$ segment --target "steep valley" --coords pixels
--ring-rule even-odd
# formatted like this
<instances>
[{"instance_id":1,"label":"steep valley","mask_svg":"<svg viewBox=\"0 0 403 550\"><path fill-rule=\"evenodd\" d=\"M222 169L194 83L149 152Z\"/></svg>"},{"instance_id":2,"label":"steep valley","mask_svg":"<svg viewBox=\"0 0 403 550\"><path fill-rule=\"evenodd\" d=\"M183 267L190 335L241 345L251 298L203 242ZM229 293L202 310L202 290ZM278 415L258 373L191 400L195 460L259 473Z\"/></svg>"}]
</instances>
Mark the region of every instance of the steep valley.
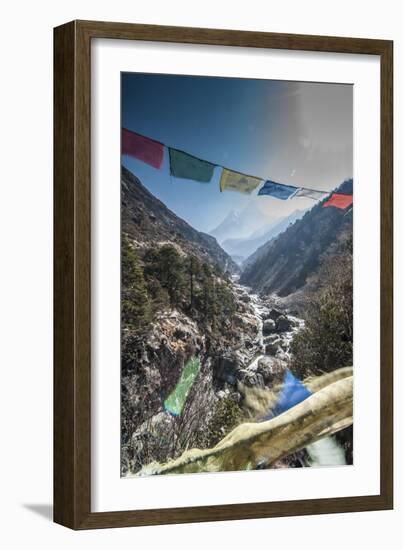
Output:
<instances>
[{"instance_id":1,"label":"steep valley","mask_svg":"<svg viewBox=\"0 0 403 550\"><path fill-rule=\"evenodd\" d=\"M122 438L121 471L123 476L137 474L146 465L156 462L161 463L176 459L185 449L214 447L235 427L245 421L259 422L269 412L256 396L269 389L279 387L292 362L292 343L305 328L305 321L299 315L292 299L287 302L286 297L299 290L303 292L309 278L314 275L320 264L320 257L343 232L351 229L351 220L327 209L328 222L317 206L264 245L249 259L243 272L212 236L197 231L171 211L147 190L135 176L122 168L122 333L121 337L122 375ZM181 382L181 375L192 360L197 362L198 368L194 381L186 390L183 403L173 415L165 404ZM315 446L310 460L307 450L301 449L270 466L277 468L321 464L321 446ZM323 451L332 454L332 461L337 452L330 453L331 445L323 444ZM315 223L321 234L315 233ZM289 242L295 243L289 251ZM315 241L307 246L308 239Z\"/></svg>"}]
</instances>

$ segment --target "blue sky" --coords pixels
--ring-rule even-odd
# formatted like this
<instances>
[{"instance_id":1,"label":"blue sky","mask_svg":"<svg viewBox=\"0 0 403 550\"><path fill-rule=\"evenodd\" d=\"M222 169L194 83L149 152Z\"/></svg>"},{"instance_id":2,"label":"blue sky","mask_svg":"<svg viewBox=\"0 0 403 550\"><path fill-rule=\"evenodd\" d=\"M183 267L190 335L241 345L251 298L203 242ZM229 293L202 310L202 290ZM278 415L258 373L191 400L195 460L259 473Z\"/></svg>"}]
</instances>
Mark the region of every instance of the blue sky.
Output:
<instances>
[{"instance_id":1,"label":"blue sky","mask_svg":"<svg viewBox=\"0 0 403 550\"><path fill-rule=\"evenodd\" d=\"M348 85L315 84L277 81L226 78L124 73L122 77L122 126L210 161L245 173L286 183L327 190L333 188L345 178L352 176L352 87ZM228 191L220 194L219 185L220 168L216 168L212 182L208 184L174 178L169 175L168 156L165 152L163 165L160 171L127 156L122 156L122 163L137 176L148 189L178 215L201 231L213 230L232 210L253 210L252 206L267 215L268 221L312 205L312 201L305 199L282 201L267 197L248 196Z\"/></svg>"}]
</instances>

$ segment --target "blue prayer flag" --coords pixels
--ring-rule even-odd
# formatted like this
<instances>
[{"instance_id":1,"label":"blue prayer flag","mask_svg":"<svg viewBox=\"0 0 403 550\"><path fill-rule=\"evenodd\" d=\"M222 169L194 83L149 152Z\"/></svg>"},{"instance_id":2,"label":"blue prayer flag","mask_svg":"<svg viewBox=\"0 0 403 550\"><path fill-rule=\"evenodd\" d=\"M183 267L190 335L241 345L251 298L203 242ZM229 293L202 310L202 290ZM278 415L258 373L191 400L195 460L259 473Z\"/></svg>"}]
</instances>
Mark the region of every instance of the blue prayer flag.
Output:
<instances>
[{"instance_id":1,"label":"blue prayer flag","mask_svg":"<svg viewBox=\"0 0 403 550\"><path fill-rule=\"evenodd\" d=\"M282 200L286 200L296 192L300 188L289 185L285 185L281 184L268 180L267 180L261 188L258 193L258 195L268 195Z\"/></svg>"},{"instance_id":2,"label":"blue prayer flag","mask_svg":"<svg viewBox=\"0 0 403 550\"><path fill-rule=\"evenodd\" d=\"M276 403L266 415L263 420L268 420L279 415L303 401L311 396L311 392L304 386L302 382L298 379L287 369L284 378L282 386L278 394Z\"/></svg>"}]
</instances>

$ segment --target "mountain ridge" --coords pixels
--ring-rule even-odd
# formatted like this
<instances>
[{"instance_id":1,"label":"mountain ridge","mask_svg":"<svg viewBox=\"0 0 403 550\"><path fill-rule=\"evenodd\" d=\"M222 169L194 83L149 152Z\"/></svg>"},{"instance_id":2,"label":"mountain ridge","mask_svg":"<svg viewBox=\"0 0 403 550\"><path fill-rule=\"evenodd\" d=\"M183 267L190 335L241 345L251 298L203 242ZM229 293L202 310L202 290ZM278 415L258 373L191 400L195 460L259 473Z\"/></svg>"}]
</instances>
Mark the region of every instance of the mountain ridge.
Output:
<instances>
[{"instance_id":1,"label":"mountain ridge","mask_svg":"<svg viewBox=\"0 0 403 550\"><path fill-rule=\"evenodd\" d=\"M256 291L267 293L275 293L281 296L286 296L303 288L309 277L315 273L319 267L321 257L338 238L346 231L352 232L352 213L346 216L346 211L332 207L323 208L323 199L285 231L258 249L248 260L247 264L240 277L240 283L250 286ZM353 180L351 179L343 182L334 192L352 194Z\"/></svg>"},{"instance_id":2,"label":"mountain ridge","mask_svg":"<svg viewBox=\"0 0 403 550\"><path fill-rule=\"evenodd\" d=\"M136 176L122 166L121 173L121 190L122 231L127 234L134 243L140 246L144 243L152 242L157 243L170 243L174 244L187 254L196 254L202 259L207 260L233 273L239 271L238 267L228 254L220 247L215 237L197 230L173 212L161 201L150 192L146 188Z\"/></svg>"},{"instance_id":3,"label":"mountain ridge","mask_svg":"<svg viewBox=\"0 0 403 550\"><path fill-rule=\"evenodd\" d=\"M215 237L221 246L224 241L229 238L237 238L235 239L247 238L254 232L263 228L266 226L269 227L268 218L257 206L255 202L250 202L241 210L233 210L229 212L222 222L208 233ZM275 219L271 221L271 225L275 223L279 220Z\"/></svg>"},{"instance_id":4,"label":"mountain ridge","mask_svg":"<svg viewBox=\"0 0 403 550\"><path fill-rule=\"evenodd\" d=\"M288 226L304 215L306 210L296 210L289 215L273 223L268 224L267 228L263 228L254 232L250 237L239 239L226 239L221 245L224 250L233 257L243 257L243 262L247 262L249 257L261 246L277 236L280 233L287 229Z\"/></svg>"}]
</instances>

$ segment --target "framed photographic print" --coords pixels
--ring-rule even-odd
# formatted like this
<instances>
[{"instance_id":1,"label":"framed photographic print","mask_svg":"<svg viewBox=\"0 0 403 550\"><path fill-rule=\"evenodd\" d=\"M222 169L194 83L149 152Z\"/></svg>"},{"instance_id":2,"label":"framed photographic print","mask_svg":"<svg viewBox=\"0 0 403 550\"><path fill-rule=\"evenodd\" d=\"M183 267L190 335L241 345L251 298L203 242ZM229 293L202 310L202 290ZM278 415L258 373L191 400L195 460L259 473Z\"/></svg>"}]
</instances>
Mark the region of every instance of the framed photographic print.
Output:
<instances>
[{"instance_id":1,"label":"framed photographic print","mask_svg":"<svg viewBox=\"0 0 403 550\"><path fill-rule=\"evenodd\" d=\"M74 529L81 529L390 509L393 505L392 386L392 137L392 41L81 21L74 21L55 28L55 141L54 174L55 207L54 442L54 521Z\"/></svg>"}]
</instances>

